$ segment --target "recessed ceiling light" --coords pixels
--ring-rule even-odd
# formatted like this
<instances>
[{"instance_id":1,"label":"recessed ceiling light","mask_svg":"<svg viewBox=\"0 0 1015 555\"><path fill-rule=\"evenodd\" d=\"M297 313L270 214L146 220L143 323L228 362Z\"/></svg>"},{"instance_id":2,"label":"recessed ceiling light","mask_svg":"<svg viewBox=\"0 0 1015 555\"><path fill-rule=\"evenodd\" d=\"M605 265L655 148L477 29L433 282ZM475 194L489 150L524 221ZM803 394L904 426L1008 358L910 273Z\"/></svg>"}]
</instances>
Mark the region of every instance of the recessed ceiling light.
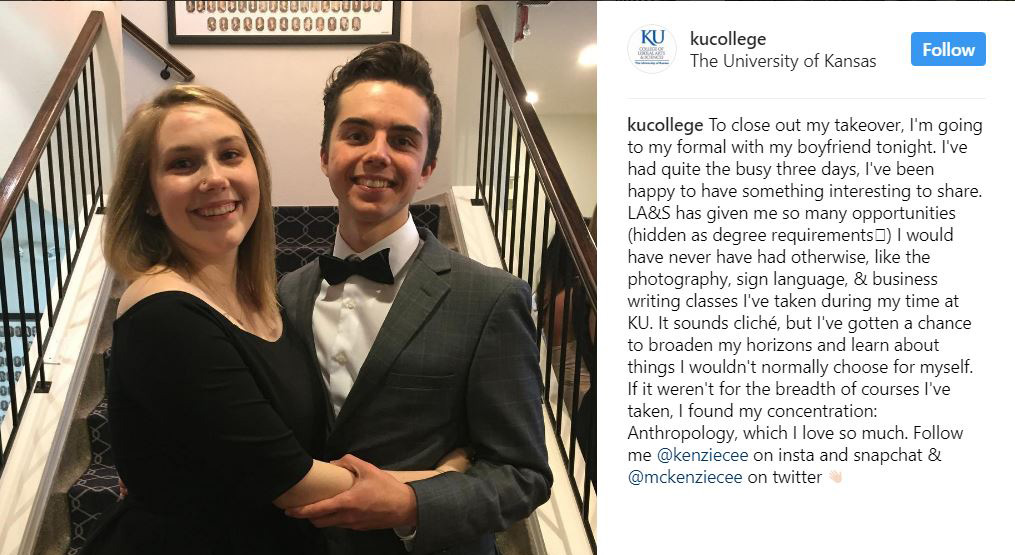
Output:
<instances>
[{"instance_id":1,"label":"recessed ceiling light","mask_svg":"<svg viewBox=\"0 0 1015 555\"><path fill-rule=\"evenodd\" d=\"M596 45L595 43L584 48L580 53L578 59L579 65L586 66L597 66Z\"/></svg>"},{"instance_id":2,"label":"recessed ceiling light","mask_svg":"<svg viewBox=\"0 0 1015 555\"><path fill-rule=\"evenodd\" d=\"M533 91L528 91L526 97L526 101L531 104L536 104L539 100L539 96L537 92Z\"/></svg>"}]
</instances>

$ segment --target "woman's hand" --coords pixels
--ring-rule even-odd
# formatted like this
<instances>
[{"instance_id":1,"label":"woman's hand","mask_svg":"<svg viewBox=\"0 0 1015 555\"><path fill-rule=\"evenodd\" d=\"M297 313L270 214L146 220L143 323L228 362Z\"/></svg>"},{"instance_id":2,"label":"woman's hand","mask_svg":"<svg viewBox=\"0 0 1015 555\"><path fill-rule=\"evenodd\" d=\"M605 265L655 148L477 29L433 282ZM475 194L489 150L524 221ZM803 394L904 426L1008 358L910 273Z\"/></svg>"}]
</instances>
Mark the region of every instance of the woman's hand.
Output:
<instances>
[{"instance_id":1,"label":"woman's hand","mask_svg":"<svg viewBox=\"0 0 1015 555\"><path fill-rule=\"evenodd\" d=\"M450 471L465 472L471 467L471 462L469 454L465 448L457 448L445 455L438 463L435 469L438 473L441 473Z\"/></svg>"}]
</instances>

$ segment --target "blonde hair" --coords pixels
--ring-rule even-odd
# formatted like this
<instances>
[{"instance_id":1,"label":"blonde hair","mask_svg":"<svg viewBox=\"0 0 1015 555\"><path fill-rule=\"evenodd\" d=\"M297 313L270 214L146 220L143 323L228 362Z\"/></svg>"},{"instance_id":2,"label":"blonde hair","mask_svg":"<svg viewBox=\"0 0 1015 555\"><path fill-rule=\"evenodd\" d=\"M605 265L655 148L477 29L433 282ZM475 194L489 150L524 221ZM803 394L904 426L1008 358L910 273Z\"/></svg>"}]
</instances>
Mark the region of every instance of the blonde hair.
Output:
<instances>
[{"instance_id":1,"label":"blonde hair","mask_svg":"<svg viewBox=\"0 0 1015 555\"><path fill-rule=\"evenodd\" d=\"M241 129L254 162L259 183L260 201L253 223L238 249L236 286L239 298L259 310L275 306L275 248L274 225L271 207L271 178L266 156L261 142L250 122L237 107L222 93L209 87L189 85L177 85L163 91L150 102L142 105L131 116L120 139L116 172L106 211L103 233L103 252L110 266L125 279L133 279L159 265L187 273L193 271L188 262L173 245L166 227L160 217L147 215L146 210L156 205L150 178L158 131L168 111L178 105L197 104L218 109L236 122Z\"/></svg>"}]
</instances>

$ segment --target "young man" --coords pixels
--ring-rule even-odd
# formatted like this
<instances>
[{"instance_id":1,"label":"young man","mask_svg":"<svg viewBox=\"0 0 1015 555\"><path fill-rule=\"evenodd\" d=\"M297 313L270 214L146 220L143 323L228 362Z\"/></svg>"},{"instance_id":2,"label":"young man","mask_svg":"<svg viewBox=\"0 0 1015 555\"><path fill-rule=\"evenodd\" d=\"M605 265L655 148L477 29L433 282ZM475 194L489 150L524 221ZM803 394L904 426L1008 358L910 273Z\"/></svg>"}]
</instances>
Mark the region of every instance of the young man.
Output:
<instances>
[{"instance_id":1,"label":"young man","mask_svg":"<svg viewBox=\"0 0 1015 555\"><path fill-rule=\"evenodd\" d=\"M552 478L547 464L541 412L537 351L527 284L502 271L491 269L447 250L430 233L416 229L408 213L409 202L434 171L440 135L441 104L434 92L428 63L418 52L400 43L386 43L368 48L333 75L326 88L321 164L338 202L340 221L333 257L322 257L285 277L278 291L292 321L313 343L335 415L324 456L337 459L359 477L350 491L291 513L332 528L329 533L333 553L428 553L495 554L492 533L524 517L547 499ZM405 486L378 469L431 469L440 458L458 446L471 449L475 459L468 473L451 472Z\"/></svg>"}]
</instances>

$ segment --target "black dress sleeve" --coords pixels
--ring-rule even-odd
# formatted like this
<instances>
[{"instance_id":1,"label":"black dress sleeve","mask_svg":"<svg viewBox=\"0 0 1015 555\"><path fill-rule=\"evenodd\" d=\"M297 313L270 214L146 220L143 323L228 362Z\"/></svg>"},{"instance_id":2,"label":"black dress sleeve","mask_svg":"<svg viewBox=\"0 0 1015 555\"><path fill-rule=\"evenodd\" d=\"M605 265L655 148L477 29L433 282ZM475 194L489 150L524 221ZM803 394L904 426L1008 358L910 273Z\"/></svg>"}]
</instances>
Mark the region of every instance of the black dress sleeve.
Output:
<instances>
[{"instance_id":1,"label":"black dress sleeve","mask_svg":"<svg viewBox=\"0 0 1015 555\"><path fill-rule=\"evenodd\" d=\"M150 422L157 423L149 433L164 433L176 449L188 449L186 458L219 487L253 503L269 503L307 475L313 462L270 403L251 369L252 357L223 317L197 298L183 293L155 295L142 300L117 320L113 371L121 394L149 412Z\"/></svg>"}]
</instances>

